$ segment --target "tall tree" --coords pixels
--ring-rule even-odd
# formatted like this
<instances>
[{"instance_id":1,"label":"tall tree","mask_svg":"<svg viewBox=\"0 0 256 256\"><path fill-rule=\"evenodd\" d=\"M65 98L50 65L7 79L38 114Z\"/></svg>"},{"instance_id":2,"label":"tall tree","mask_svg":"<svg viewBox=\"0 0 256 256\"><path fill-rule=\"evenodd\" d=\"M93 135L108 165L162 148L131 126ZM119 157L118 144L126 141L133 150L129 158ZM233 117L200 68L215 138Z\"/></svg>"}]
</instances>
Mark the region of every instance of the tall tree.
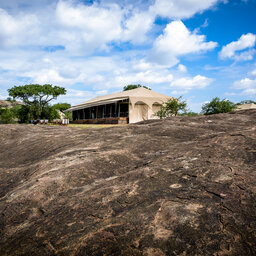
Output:
<instances>
[{"instance_id":1,"label":"tall tree","mask_svg":"<svg viewBox=\"0 0 256 256\"><path fill-rule=\"evenodd\" d=\"M123 87L123 91L125 91L134 89L142 87L147 89L151 90L149 87L140 85L141 84L136 84L138 85L127 85Z\"/></svg>"},{"instance_id":2,"label":"tall tree","mask_svg":"<svg viewBox=\"0 0 256 256\"><path fill-rule=\"evenodd\" d=\"M14 87L8 90L10 96L14 99L18 98L22 100L29 108L30 116L31 118L36 119L41 118L41 115L44 110L48 105L50 101L55 100L60 95L65 95L66 93L66 89L62 87L57 86L53 86L50 84L38 85L40 84L30 84L28 85L18 86L14 86Z\"/></svg>"}]
</instances>

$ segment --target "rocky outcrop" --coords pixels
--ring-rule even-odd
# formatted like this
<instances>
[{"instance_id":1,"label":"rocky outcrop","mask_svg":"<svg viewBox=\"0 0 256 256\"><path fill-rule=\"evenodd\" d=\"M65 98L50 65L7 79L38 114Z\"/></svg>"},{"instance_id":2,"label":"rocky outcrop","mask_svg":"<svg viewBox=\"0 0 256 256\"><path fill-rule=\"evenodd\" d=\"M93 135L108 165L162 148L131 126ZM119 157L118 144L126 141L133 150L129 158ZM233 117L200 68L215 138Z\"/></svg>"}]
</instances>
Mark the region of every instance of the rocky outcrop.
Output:
<instances>
[{"instance_id":1,"label":"rocky outcrop","mask_svg":"<svg viewBox=\"0 0 256 256\"><path fill-rule=\"evenodd\" d=\"M1 107L5 108L3 107L11 108L16 105L25 105L25 104L19 101L15 101L11 102L6 100L0 100L0 107Z\"/></svg>"},{"instance_id":2,"label":"rocky outcrop","mask_svg":"<svg viewBox=\"0 0 256 256\"><path fill-rule=\"evenodd\" d=\"M146 121L138 124L112 128L83 130L65 127L22 125L0 125L0 255L160 255L256 255L256 110L251 110L234 113L194 117L174 117L167 120Z\"/></svg>"}]
</instances>

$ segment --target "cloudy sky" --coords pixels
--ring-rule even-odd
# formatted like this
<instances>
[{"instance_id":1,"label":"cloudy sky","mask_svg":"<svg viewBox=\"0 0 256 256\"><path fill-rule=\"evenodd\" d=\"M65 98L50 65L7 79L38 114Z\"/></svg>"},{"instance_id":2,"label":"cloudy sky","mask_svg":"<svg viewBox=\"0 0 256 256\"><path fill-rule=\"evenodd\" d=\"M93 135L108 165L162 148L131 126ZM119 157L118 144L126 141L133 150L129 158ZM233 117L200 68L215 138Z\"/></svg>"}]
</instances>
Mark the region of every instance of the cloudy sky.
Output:
<instances>
[{"instance_id":1,"label":"cloudy sky","mask_svg":"<svg viewBox=\"0 0 256 256\"><path fill-rule=\"evenodd\" d=\"M256 0L96 0L0 0L0 99L4 99L8 96L7 89L15 85L20 85L36 83L43 84L48 83L65 87L68 95L60 97L59 101L77 104L95 96L120 91L127 84L140 84L148 86L157 92L176 97L182 95L187 101L191 110L199 112L202 104L217 96L237 102L247 99L256 100Z\"/></svg>"}]
</instances>

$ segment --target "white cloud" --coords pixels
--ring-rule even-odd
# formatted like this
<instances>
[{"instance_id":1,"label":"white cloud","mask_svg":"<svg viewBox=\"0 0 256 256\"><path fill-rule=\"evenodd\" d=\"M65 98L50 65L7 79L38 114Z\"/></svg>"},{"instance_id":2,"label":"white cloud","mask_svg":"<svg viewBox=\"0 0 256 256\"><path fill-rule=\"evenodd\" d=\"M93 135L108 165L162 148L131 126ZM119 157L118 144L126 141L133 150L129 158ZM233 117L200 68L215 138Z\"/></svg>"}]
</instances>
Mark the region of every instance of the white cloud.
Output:
<instances>
[{"instance_id":1,"label":"white cloud","mask_svg":"<svg viewBox=\"0 0 256 256\"><path fill-rule=\"evenodd\" d=\"M187 69L185 65L181 64L178 65L178 70L181 72L186 73L187 71Z\"/></svg>"},{"instance_id":2,"label":"white cloud","mask_svg":"<svg viewBox=\"0 0 256 256\"><path fill-rule=\"evenodd\" d=\"M58 102L67 102L73 105L79 104L88 100L94 97L95 95L92 91L78 90L72 89L68 89L66 95L58 97Z\"/></svg>"},{"instance_id":3,"label":"white cloud","mask_svg":"<svg viewBox=\"0 0 256 256\"><path fill-rule=\"evenodd\" d=\"M148 70L146 71L137 73L135 72L130 72L130 74L119 75L115 77L115 82L114 84L120 85L135 84L139 84L150 85L155 84L168 83L172 81L173 79L173 75L167 71L166 70L156 71Z\"/></svg>"},{"instance_id":4,"label":"white cloud","mask_svg":"<svg viewBox=\"0 0 256 256\"><path fill-rule=\"evenodd\" d=\"M145 42L147 38L147 33L152 29L154 20L158 16L167 17L173 19L179 19L192 17L194 14L199 13L214 6L220 2L225 2L225 0L203 0L205 1L197 0L156 0L154 4L150 5L147 11L140 11L136 10L131 17L124 22L125 28L122 37L123 40L127 40L132 42L136 44ZM201 26L204 27L208 25L207 21Z\"/></svg>"},{"instance_id":5,"label":"white cloud","mask_svg":"<svg viewBox=\"0 0 256 256\"><path fill-rule=\"evenodd\" d=\"M121 41L130 41L135 44L139 44L144 42L148 39L146 35L150 30L152 27L154 21L154 17L147 12L135 12L130 18L126 20L124 24L125 26L122 37Z\"/></svg>"},{"instance_id":6,"label":"white cloud","mask_svg":"<svg viewBox=\"0 0 256 256\"><path fill-rule=\"evenodd\" d=\"M155 41L153 51L150 57L150 59L156 62L169 66L173 66L179 62L178 57L182 55L193 53L197 53L203 51L211 50L217 46L217 42L206 42L205 39L206 39L204 35L199 35L195 33L189 31L184 24L180 21L174 21L169 23L164 30L163 34L158 37Z\"/></svg>"},{"instance_id":7,"label":"white cloud","mask_svg":"<svg viewBox=\"0 0 256 256\"><path fill-rule=\"evenodd\" d=\"M23 43L26 40L37 31L38 20L36 16L27 14L28 15L21 15L14 18L14 17L8 14L5 10L1 9L0 10L0 46L11 46Z\"/></svg>"},{"instance_id":8,"label":"white cloud","mask_svg":"<svg viewBox=\"0 0 256 256\"><path fill-rule=\"evenodd\" d=\"M198 75L197 75L193 77L185 77L176 79L172 82L171 82L170 86L175 88L179 91L183 90L183 93L185 93L193 89L199 89L204 88L211 84L211 82L214 80L212 79L204 76Z\"/></svg>"},{"instance_id":9,"label":"white cloud","mask_svg":"<svg viewBox=\"0 0 256 256\"><path fill-rule=\"evenodd\" d=\"M98 95L105 95L109 92L106 90L102 90L100 91L99 91L94 92Z\"/></svg>"},{"instance_id":10,"label":"white cloud","mask_svg":"<svg viewBox=\"0 0 256 256\"><path fill-rule=\"evenodd\" d=\"M180 19L189 18L193 16L194 14L202 12L207 9L211 8L219 2L224 2L226 1L212 0L160 0L156 0L154 4L150 8L150 12L155 13L153 14L168 17L174 19Z\"/></svg>"},{"instance_id":11,"label":"white cloud","mask_svg":"<svg viewBox=\"0 0 256 256\"><path fill-rule=\"evenodd\" d=\"M250 50L242 52L242 53L234 55L233 59L234 58L237 61L247 61L252 60L256 51L255 49L250 49Z\"/></svg>"},{"instance_id":12,"label":"white cloud","mask_svg":"<svg viewBox=\"0 0 256 256\"><path fill-rule=\"evenodd\" d=\"M255 50L251 50L244 52L240 53L236 53L239 51L254 47L256 42L256 35L255 35L251 33L247 33L249 34L244 34L236 41L234 41L230 43L225 46L223 46L219 54L219 57L222 59L232 58L238 60L251 60L253 57L254 52L255 54Z\"/></svg>"},{"instance_id":13,"label":"white cloud","mask_svg":"<svg viewBox=\"0 0 256 256\"><path fill-rule=\"evenodd\" d=\"M256 76L256 69L255 69L251 71L250 74L250 75L255 76Z\"/></svg>"},{"instance_id":14,"label":"white cloud","mask_svg":"<svg viewBox=\"0 0 256 256\"><path fill-rule=\"evenodd\" d=\"M256 94L256 79L245 78L238 81L235 81L233 85L233 88L237 90L241 90L241 93L245 95L252 95Z\"/></svg>"},{"instance_id":15,"label":"white cloud","mask_svg":"<svg viewBox=\"0 0 256 256\"><path fill-rule=\"evenodd\" d=\"M121 23L123 17L123 13L118 5L113 4L106 7L102 7L95 3L93 5L89 6L82 4L78 4L76 5L71 2L60 1L57 5L56 12L56 18L58 23L62 26L63 32L61 31L59 35L61 37L68 43L67 48L74 50L75 46L83 49L92 50L99 47L105 46L105 44L114 40L119 40L122 32Z\"/></svg>"},{"instance_id":16,"label":"white cloud","mask_svg":"<svg viewBox=\"0 0 256 256\"><path fill-rule=\"evenodd\" d=\"M25 76L32 77L33 79L33 83L43 84L47 84L51 83L56 84L65 84L67 83L69 79L66 79L60 75L58 71L53 69L42 69L38 71L29 72L25 73Z\"/></svg>"}]
</instances>

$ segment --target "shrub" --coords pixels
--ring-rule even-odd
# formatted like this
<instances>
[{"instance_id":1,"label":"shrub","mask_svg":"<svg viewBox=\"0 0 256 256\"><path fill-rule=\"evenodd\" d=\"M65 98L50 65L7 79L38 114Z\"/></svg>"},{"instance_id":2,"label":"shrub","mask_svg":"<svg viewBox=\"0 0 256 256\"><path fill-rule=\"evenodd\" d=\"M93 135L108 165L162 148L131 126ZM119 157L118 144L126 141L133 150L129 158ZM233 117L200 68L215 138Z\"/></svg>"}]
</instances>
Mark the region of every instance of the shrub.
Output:
<instances>
[{"instance_id":1,"label":"shrub","mask_svg":"<svg viewBox=\"0 0 256 256\"><path fill-rule=\"evenodd\" d=\"M187 104L186 102L181 100L183 98L182 97L170 99L161 106L161 108L155 115L161 118L161 119L166 117L175 116L180 113L185 113L186 111Z\"/></svg>"},{"instance_id":2,"label":"shrub","mask_svg":"<svg viewBox=\"0 0 256 256\"><path fill-rule=\"evenodd\" d=\"M14 123L14 119L15 117L14 112L10 109L6 107L7 108L0 108L0 119L1 123L5 123L6 124L10 123Z\"/></svg>"},{"instance_id":3,"label":"shrub","mask_svg":"<svg viewBox=\"0 0 256 256\"><path fill-rule=\"evenodd\" d=\"M202 106L202 112L204 115L208 115L221 113L225 113L233 111L236 107L236 104L226 99L221 100L217 97L215 97L215 98L210 101L212 102L207 103Z\"/></svg>"}]
</instances>

